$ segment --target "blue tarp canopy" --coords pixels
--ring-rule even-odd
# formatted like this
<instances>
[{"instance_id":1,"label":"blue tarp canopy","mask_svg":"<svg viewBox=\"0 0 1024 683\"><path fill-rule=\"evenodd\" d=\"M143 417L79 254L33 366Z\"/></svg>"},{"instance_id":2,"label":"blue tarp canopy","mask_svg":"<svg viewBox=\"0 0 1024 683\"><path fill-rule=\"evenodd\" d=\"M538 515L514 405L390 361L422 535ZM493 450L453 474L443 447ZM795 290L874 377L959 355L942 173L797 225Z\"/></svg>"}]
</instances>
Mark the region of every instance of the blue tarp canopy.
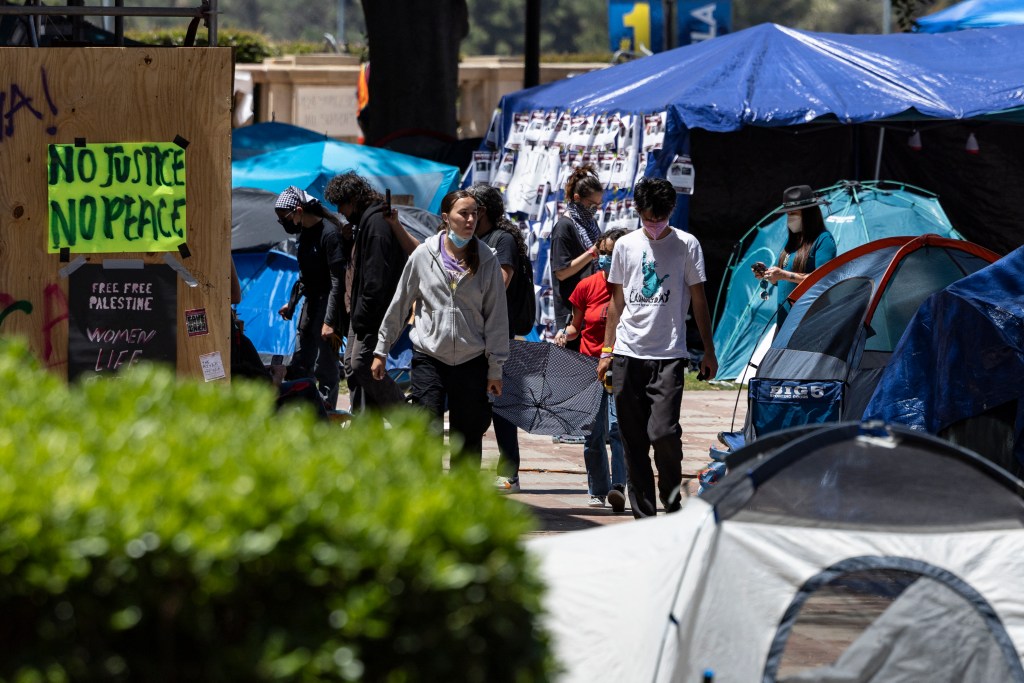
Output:
<instances>
[{"instance_id":1,"label":"blue tarp canopy","mask_svg":"<svg viewBox=\"0 0 1024 683\"><path fill-rule=\"evenodd\" d=\"M977 28L991 28L1024 24L1024 3L1020 0L967 0L915 20L914 31L926 33L938 33Z\"/></svg>"},{"instance_id":2,"label":"blue tarp canopy","mask_svg":"<svg viewBox=\"0 0 1024 683\"><path fill-rule=\"evenodd\" d=\"M748 29L568 79L508 94L501 101L504 134L511 122L511 113L538 110L565 110L583 114L668 112L665 147L670 149L672 129L697 128L719 132L735 131L745 126L777 127L803 124L822 119L850 123L873 121L905 115L943 119L966 119L1024 106L1024 30L1017 27L936 35L909 34L861 35L815 33L764 23Z\"/></svg>"},{"instance_id":3,"label":"blue tarp canopy","mask_svg":"<svg viewBox=\"0 0 1024 683\"><path fill-rule=\"evenodd\" d=\"M1012 450L1018 464L1024 464L1024 330L1024 246L989 266L951 285L927 299L917 311L894 352L864 413L864 419L879 419L935 434L956 424L1007 405L1013 436Z\"/></svg>"},{"instance_id":4,"label":"blue tarp canopy","mask_svg":"<svg viewBox=\"0 0 1024 683\"><path fill-rule=\"evenodd\" d=\"M329 140L279 149L232 163L232 188L246 187L261 189L276 193L293 184L323 201L323 191L333 176L352 169L365 178L380 191L390 189L394 195L411 196L413 205L434 213L439 213L441 198L457 185L460 175L457 167L406 155L384 149Z\"/></svg>"},{"instance_id":5,"label":"blue tarp canopy","mask_svg":"<svg viewBox=\"0 0 1024 683\"><path fill-rule=\"evenodd\" d=\"M324 134L290 124L274 122L264 122L236 129L232 132L232 160L237 161L278 149L316 142L324 141L329 138Z\"/></svg>"}]
</instances>

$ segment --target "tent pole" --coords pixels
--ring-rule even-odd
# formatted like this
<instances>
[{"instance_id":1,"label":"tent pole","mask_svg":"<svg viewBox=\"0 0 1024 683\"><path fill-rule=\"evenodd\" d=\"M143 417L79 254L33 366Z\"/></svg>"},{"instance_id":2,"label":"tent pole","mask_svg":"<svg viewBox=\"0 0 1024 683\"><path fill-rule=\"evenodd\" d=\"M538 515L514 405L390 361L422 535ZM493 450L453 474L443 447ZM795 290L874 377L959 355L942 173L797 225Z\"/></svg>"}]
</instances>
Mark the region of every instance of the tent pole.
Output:
<instances>
[{"instance_id":1,"label":"tent pole","mask_svg":"<svg viewBox=\"0 0 1024 683\"><path fill-rule=\"evenodd\" d=\"M876 160L874 175L876 182L879 178L882 155L885 134L886 130L884 126L880 128L880 132Z\"/></svg>"}]
</instances>

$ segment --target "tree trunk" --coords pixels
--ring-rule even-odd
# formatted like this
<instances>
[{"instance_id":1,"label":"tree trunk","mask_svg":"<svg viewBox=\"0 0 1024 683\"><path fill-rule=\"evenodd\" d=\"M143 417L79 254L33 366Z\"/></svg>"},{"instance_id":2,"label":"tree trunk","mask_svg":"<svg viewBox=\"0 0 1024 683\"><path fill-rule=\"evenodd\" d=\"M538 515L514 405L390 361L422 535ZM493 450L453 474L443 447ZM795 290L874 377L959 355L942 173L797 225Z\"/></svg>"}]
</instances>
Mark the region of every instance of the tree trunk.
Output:
<instances>
[{"instance_id":1,"label":"tree trunk","mask_svg":"<svg viewBox=\"0 0 1024 683\"><path fill-rule=\"evenodd\" d=\"M369 105L362 123L366 142L372 144L391 134L409 131L438 133L455 137L457 129L458 60L461 41L468 33L468 12L466 0L362 0L367 30L370 56Z\"/></svg>"}]
</instances>

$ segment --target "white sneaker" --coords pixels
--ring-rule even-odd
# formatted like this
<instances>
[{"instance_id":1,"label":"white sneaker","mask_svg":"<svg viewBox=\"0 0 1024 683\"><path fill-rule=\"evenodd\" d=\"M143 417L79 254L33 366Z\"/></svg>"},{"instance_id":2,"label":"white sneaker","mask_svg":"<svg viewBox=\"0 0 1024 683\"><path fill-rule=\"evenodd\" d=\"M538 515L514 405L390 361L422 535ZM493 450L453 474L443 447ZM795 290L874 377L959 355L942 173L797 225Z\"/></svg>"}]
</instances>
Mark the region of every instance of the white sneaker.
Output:
<instances>
[{"instance_id":1,"label":"white sneaker","mask_svg":"<svg viewBox=\"0 0 1024 683\"><path fill-rule=\"evenodd\" d=\"M494 488L500 493L516 493L520 492L520 485L518 477L511 478L509 477L497 476L494 483Z\"/></svg>"},{"instance_id":2,"label":"white sneaker","mask_svg":"<svg viewBox=\"0 0 1024 683\"><path fill-rule=\"evenodd\" d=\"M605 497L595 496L589 496L588 506L594 508L600 508L605 506Z\"/></svg>"}]
</instances>

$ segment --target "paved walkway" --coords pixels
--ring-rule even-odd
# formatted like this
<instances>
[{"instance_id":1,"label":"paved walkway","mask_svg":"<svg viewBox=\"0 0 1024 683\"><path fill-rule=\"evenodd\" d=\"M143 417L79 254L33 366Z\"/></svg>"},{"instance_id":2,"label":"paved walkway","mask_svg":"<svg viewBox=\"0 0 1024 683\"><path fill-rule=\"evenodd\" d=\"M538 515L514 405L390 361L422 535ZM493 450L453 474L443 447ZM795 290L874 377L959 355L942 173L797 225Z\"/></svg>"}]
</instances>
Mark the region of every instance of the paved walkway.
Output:
<instances>
[{"instance_id":1,"label":"paved walkway","mask_svg":"<svg viewBox=\"0 0 1024 683\"><path fill-rule=\"evenodd\" d=\"M534 436L520 431L521 465L520 476L522 491L509 496L531 507L539 519L536 534L557 533L634 520L630 511L616 515L609 507L589 509L586 474L583 458L583 445L554 443L551 436ZM733 422L733 413L736 408L736 430L741 429L746 410L745 392L737 406L737 391L688 391L684 393L681 412L684 452L683 475L690 495L697 491L696 476L707 464L709 447L717 442L716 435L722 431L729 431ZM494 472L498 453L492 430L488 430L484 442L484 468Z\"/></svg>"},{"instance_id":2,"label":"paved walkway","mask_svg":"<svg viewBox=\"0 0 1024 683\"><path fill-rule=\"evenodd\" d=\"M521 467L520 476L522 492L508 496L531 507L538 520L535 535L573 531L605 524L633 521L627 505L627 512L616 514L609 508L588 508L587 483L582 444L556 444L550 436L533 435L520 431ZM684 391L681 412L684 454L683 471L686 493L692 495L697 491L696 476L709 462L708 452L719 432L742 429L746 408L745 394L738 399L737 390ZM498 452L493 432L489 429L484 438L483 470L493 473L496 468ZM343 393L339 399L339 408L348 408L348 395Z\"/></svg>"}]
</instances>

